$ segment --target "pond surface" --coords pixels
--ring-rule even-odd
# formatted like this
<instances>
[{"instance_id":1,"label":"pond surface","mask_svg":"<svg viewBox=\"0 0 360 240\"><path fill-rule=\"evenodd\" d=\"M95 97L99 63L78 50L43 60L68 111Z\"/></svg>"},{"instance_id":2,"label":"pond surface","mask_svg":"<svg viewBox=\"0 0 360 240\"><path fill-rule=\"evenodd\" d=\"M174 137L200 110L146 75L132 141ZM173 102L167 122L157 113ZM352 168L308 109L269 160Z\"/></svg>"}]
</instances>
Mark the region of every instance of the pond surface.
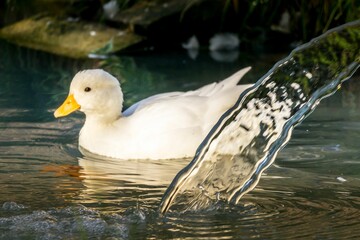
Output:
<instances>
[{"instance_id":1,"label":"pond surface","mask_svg":"<svg viewBox=\"0 0 360 240\"><path fill-rule=\"evenodd\" d=\"M144 52L131 56L115 57L105 60L76 61L16 47L0 41L1 60L0 66L0 239L84 239L88 238L115 239L177 239L181 238L206 239L234 238L241 239L302 239L306 238L327 239L360 238L360 119L359 74L355 74L336 94L322 101L315 111L305 121L295 128L291 141L280 153L271 167L266 171L255 190L244 196L238 205L222 205L203 211L180 213L171 211L164 216L158 215L158 208L162 195L177 172L188 163L191 159L159 161L113 161L83 157L77 148L77 136L85 117L80 113L59 120L53 117L53 112L66 96L72 76L81 69L102 67L121 78L127 106L145 97L156 93L177 90L189 90L226 77L241 68L252 64L253 69L244 79L245 83L255 82L277 61L287 55L275 54L239 55L237 60L230 62L218 62L206 52L201 52L195 60L182 51L166 52Z\"/></svg>"}]
</instances>

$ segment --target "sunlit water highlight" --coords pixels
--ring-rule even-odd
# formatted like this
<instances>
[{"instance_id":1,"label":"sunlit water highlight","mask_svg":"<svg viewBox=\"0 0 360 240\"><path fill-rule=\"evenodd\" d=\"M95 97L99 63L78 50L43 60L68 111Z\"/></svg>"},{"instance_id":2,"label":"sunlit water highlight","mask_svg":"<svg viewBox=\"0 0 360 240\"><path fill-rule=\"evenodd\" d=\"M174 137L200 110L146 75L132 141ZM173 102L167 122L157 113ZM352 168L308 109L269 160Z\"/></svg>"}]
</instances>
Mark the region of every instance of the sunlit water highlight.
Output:
<instances>
[{"instance_id":1,"label":"sunlit water highlight","mask_svg":"<svg viewBox=\"0 0 360 240\"><path fill-rule=\"evenodd\" d=\"M0 239L178 239L182 238L199 239L306 239L310 238L329 239L351 238L356 239L360 237L360 173L360 134L360 119L359 76L355 75L333 97L323 100L312 115L294 130L292 140L279 154L275 162L263 175L260 182L253 191L243 196L240 202L236 205L219 202L211 208L183 213L172 210L163 216L158 214L158 208L162 195L173 178L191 159L153 162L141 161L113 162L82 156L77 149L77 136L83 122L83 116L79 114L59 121L54 119L52 113L67 92L71 76L80 69L103 66L99 61L80 63L12 47L0 42L1 57L0 70ZM189 60L185 54L165 54L158 56L129 58L125 68L128 81L124 83L124 88L131 102L157 91L186 90L226 77L240 68L250 65L254 66L253 71L249 73L250 81L258 78L275 63L260 56L252 61L240 60L232 65L215 63L206 59L202 51L203 58L196 61ZM118 67L125 60L105 64ZM188 86L189 81L195 85Z\"/></svg>"}]
</instances>

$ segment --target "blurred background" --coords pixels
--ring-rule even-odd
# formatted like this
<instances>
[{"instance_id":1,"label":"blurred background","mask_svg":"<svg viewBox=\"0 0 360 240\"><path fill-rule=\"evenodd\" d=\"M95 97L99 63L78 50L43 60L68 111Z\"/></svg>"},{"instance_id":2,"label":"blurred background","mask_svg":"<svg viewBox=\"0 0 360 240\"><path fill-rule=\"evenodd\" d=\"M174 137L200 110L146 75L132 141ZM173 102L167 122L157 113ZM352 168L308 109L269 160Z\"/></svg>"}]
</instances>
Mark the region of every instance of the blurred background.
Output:
<instances>
[{"instance_id":1,"label":"blurred background","mask_svg":"<svg viewBox=\"0 0 360 240\"><path fill-rule=\"evenodd\" d=\"M52 18L51 22L61 21L58 25L53 24L53 31L49 31L49 20L41 27L35 27L33 22L22 23L21 30L14 29L0 32L1 37L17 44L53 52L54 50L44 49L41 45L55 35L60 36L74 30L75 26L92 23L99 24L106 28L121 30L122 35L136 35L136 41L132 38L125 40L127 47L120 47L120 50L133 51L148 49L185 48L189 49L210 47L212 38L220 33L231 33L234 39L222 38L217 42L231 41L226 44L226 48L239 48L246 51L286 51L323 33L331 28L360 18L360 2L356 0L243 0L115 0L108 1L104 0L8 0L0 2L0 27L7 27L29 18L39 21L45 17ZM47 32L47 37L39 37L39 31ZM96 32L89 29L89 36L95 36ZM117 51L117 49L108 49L104 43L105 51ZM30 38L43 38L43 41L36 41ZM72 56L70 53L61 52L62 55ZM115 34L110 34L106 42L111 38ZM55 44L52 48L58 48Z\"/></svg>"}]
</instances>

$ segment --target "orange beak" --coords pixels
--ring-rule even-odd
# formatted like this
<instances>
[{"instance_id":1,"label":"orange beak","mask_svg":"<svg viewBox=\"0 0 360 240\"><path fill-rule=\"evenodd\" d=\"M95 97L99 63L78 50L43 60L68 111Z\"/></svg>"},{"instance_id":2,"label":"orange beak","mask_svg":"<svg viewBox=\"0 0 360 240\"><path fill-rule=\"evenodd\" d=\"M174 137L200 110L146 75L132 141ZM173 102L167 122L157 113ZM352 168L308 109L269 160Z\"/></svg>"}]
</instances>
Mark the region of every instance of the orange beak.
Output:
<instances>
[{"instance_id":1,"label":"orange beak","mask_svg":"<svg viewBox=\"0 0 360 240\"><path fill-rule=\"evenodd\" d=\"M73 95L74 94L69 94L68 96L62 105L54 112L54 116L57 118L59 117L63 117L68 115L73 112L81 108L80 107L80 106L76 101Z\"/></svg>"}]
</instances>

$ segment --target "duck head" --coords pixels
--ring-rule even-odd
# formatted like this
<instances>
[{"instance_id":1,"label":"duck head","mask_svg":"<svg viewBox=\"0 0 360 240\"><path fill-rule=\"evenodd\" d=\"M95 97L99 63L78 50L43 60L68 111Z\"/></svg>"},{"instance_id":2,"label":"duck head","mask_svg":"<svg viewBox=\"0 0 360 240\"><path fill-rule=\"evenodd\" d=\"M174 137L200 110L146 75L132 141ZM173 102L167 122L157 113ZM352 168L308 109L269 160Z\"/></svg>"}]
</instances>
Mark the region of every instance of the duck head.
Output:
<instances>
[{"instance_id":1,"label":"duck head","mask_svg":"<svg viewBox=\"0 0 360 240\"><path fill-rule=\"evenodd\" d=\"M92 70L85 70L80 72L75 75L71 83L68 97L66 99L62 105L53 113L56 118L66 116L75 111L79 110L85 113L86 117L94 117L106 120L112 120L117 118L121 115L123 100L123 94L121 90L119 82L115 77L103 70L99 69L94 69Z\"/></svg>"}]
</instances>

